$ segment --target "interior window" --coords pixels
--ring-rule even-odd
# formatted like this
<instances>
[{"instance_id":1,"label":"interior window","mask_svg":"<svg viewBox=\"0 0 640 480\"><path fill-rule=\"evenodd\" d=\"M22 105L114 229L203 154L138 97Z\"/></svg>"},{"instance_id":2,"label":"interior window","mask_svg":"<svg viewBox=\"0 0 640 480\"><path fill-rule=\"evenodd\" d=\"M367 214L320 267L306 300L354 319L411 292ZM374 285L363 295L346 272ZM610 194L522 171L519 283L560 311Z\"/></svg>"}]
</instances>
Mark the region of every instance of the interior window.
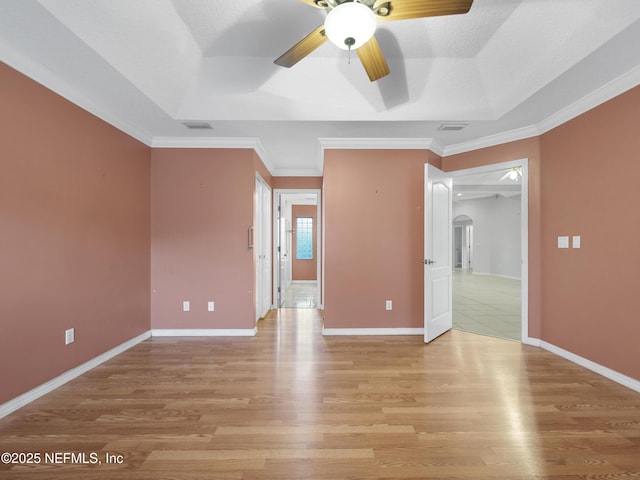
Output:
<instances>
[{"instance_id":1,"label":"interior window","mask_svg":"<svg viewBox=\"0 0 640 480\"><path fill-rule=\"evenodd\" d=\"M296 217L296 259L301 260L309 260L313 259L313 217Z\"/></svg>"}]
</instances>

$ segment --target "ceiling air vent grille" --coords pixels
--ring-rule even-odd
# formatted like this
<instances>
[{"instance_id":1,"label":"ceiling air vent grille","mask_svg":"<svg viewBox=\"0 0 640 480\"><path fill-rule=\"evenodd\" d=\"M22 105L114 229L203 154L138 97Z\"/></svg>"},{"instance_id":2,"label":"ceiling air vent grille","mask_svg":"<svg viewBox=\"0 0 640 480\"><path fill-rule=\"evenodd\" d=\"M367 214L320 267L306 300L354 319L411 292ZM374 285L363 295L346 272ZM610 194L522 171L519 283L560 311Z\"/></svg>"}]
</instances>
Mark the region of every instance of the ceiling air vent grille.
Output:
<instances>
[{"instance_id":1,"label":"ceiling air vent grille","mask_svg":"<svg viewBox=\"0 0 640 480\"><path fill-rule=\"evenodd\" d=\"M440 125L439 130L442 131L459 131L464 129L468 124L462 123L447 123Z\"/></svg>"},{"instance_id":2,"label":"ceiling air vent grille","mask_svg":"<svg viewBox=\"0 0 640 480\"><path fill-rule=\"evenodd\" d=\"M189 129L200 130L210 130L214 128L208 123L206 122L197 122L185 121L187 122L183 122L183 125Z\"/></svg>"}]
</instances>

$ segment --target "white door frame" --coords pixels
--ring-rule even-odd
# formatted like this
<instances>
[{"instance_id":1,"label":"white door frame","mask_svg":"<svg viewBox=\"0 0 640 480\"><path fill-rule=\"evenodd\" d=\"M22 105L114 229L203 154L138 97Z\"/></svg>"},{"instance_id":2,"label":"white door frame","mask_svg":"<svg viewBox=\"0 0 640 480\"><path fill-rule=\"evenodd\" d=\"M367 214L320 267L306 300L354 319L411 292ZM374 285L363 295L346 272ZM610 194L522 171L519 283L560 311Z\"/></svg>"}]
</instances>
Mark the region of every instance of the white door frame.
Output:
<instances>
[{"instance_id":1,"label":"white door frame","mask_svg":"<svg viewBox=\"0 0 640 480\"><path fill-rule=\"evenodd\" d=\"M491 172L499 170L504 170L517 167L521 168L522 175L521 182L521 342L532 345L536 344L536 340L529 336L528 306L529 302L528 273L528 210L529 204L528 200L529 196L528 179L528 158L521 159L493 164L472 168L447 172L454 178L465 176Z\"/></svg>"},{"instance_id":2,"label":"white door frame","mask_svg":"<svg viewBox=\"0 0 640 480\"><path fill-rule=\"evenodd\" d=\"M273 205L274 203L272 225L274 226L273 230L273 258L277 260L278 265L275 265L273 269L273 295L275 308L279 308L278 302L279 274L279 257L277 249L279 242L278 237L279 233L278 222L279 213L277 208L282 206L281 199L282 195L291 194L316 194L316 218L315 237L317 248L316 262L317 262L317 297L320 301L319 309L323 309L323 299L320 294L324 292L320 285L324 282L324 241L321 242L323 229L323 218L321 217L322 193L322 189L274 189L273 194Z\"/></svg>"},{"instance_id":3,"label":"white door frame","mask_svg":"<svg viewBox=\"0 0 640 480\"><path fill-rule=\"evenodd\" d=\"M464 265L464 225L453 225L453 269L457 268L457 249L458 245L457 240L459 231L460 243L459 247L460 255L460 268Z\"/></svg>"}]
</instances>

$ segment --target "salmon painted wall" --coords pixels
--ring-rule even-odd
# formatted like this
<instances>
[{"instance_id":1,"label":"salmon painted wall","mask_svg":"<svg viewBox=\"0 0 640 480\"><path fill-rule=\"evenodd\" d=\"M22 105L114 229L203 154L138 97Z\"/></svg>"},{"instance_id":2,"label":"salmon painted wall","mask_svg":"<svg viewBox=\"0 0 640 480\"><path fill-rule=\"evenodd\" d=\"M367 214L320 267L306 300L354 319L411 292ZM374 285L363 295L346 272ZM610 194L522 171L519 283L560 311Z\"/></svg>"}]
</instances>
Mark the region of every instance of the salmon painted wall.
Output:
<instances>
[{"instance_id":1,"label":"salmon painted wall","mask_svg":"<svg viewBox=\"0 0 640 480\"><path fill-rule=\"evenodd\" d=\"M542 173L542 201L543 312L542 338L550 343L631 377L640 380L640 304L638 300L638 267L640 263L640 251L637 246L640 235L640 218L638 197L640 137L638 130L640 106L640 86L543 135L541 140L543 164ZM581 236L581 249L557 249L558 235Z\"/></svg>"},{"instance_id":2,"label":"salmon painted wall","mask_svg":"<svg viewBox=\"0 0 640 480\"><path fill-rule=\"evenodd\" d=\"M542 221L541 214L541 162L540 141L539 137L535 137L455 155L447 156L442 159L442 168L446 171L452 171L471 168L527 158L529 179L528 186L529 199L528 210L529 231L528 242L528 277L529 295L528 312L529 336L533 338L541 338L542 312L542 293L541 289L542 277L541 267L542 263L541 242Z\"/></svg>"},{"instance_id":3,"label":"salmon painted wall","mask_svg":"<svg viewBox=\"0 0 640 480\"><path fill-rule=\"evenodd\" d=\"M273 178L267 167L264 164L257 153L252 150L253 166L254 172L258 174L264 180L266 184L273 188L272 183L273 185Z\"/></svg>"},{"instance_id":4,"label":"salmon painted wall","mask_svg":"<svg viewBox=\"0 0 640 480\"><path fill-rule=\"evenodd\" d=\"M263 167L252 149L154 149L152 153L151 175L152 193L151 298L151 324L153 329L251 329L255 327L255 262L252 250L248 248L248 228L254 224L254 198L256 169ZM182 303L185 299L191 302L190 312L182 312ZM215 301L215 312L207 312L207 301ZM266 181L271 181L265 168L261 174Z\"/></svg>"},{"instance_id":5,"label":"salmon painted wall","mask_svg":"<svg viewBox=\"0 0 640 480\"><path fill-rule=\"evenodd\" d=\"M7 401L149 330L150 168L150 149L5 65L0 63L0 241L0 327L0 403ZM75 343L65 346L64 331L75 327Z\"/></svg>"},{"instance_id":6,"label":"salmon painted wall","mask_svg":"<svg viewBox=\"0 0 640 480\"><path fill-rule=\"evenodd\" d=\"M329 328L423 328L423 216L424 188L423 179L424 165L433 155L423 150L326 150L324 175L325 213L325 303L324 326ZM393 300L393 311L385 311L385 300Z\"/></svg>"},{"instance_id":7,"label":"salmon painted wall","mask_svg":"<svg viewBox=\"0 0 640 480\"><path fill-rule=\"evenodd\" d=\"M273 177L272 184L273 189L322 189L323 185L323 177Z\"/></svg>"},{"instance_id":8,"label":"salmon painted wall","mask_svg":"<svg viewBox=\"0 0 640 480\"><path fill-rule=\"evenodd\" d=\"M296 281L310 281L317 280L317 260L318 250L316 230L318 226L316 215L317 209L317 205L292 205L292 224L294 229L298 218L296 217L311 217L313 227L313 258L309 260L301 260L297 259L297 233L293 235L292 244L292 280Z\"/></svg>"}]
</instances>

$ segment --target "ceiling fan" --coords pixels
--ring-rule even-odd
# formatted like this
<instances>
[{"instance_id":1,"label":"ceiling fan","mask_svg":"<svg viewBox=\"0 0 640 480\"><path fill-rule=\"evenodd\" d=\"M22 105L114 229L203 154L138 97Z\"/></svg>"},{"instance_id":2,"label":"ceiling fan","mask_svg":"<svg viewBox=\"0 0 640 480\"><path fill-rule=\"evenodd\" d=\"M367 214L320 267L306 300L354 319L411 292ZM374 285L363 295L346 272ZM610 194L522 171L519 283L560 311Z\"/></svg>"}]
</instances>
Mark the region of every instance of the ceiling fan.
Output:
<instances>
[{"instance_id":1,"label":"ceiling fan","mask_svg":"<svg viewBox=\"0 0 640 480\"><path fill-rule=\"evenodd\" d=\"M508 179L512 181L519 181L522 176L522 168L520 167L514 167L508 170L507 170L505 174L499 179L499 181L503 181Z\"/></svg>"},{"instance_id":2,"label":"ceiling fan","mask_svg":"<svg viewBox=\"0 0 640 480\"><path fill-rule=\"evenodd\" d=\"M277 65L290 68L329 40L341 49L348 50L356 50L369 79L373 82L389 74L390 70L374 34L378 21L389 21L468 13L474 0L298 0L304 3L327 12L325 23L317 28L273 62Z\"/></svg>"}]
</instances>

